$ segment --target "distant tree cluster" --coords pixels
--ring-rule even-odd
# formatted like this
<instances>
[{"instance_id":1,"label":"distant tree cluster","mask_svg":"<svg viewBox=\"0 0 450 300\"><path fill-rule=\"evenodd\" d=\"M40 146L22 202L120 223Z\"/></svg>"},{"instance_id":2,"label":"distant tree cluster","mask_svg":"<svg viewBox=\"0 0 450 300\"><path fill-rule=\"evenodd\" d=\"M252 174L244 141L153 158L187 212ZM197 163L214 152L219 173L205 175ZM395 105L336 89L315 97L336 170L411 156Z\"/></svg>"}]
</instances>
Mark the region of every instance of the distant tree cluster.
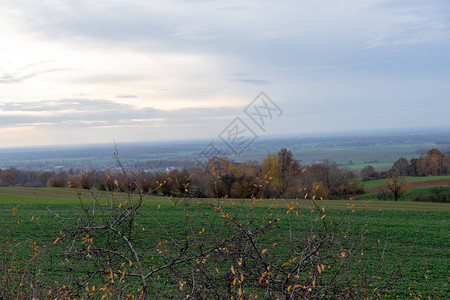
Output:
<instances>
[{"instance_id":1,"label":"distant tree cluster","mask_svg":"<svg viewBox=\"0 0 450 300\"><path fill-rule=\"evenodd\" d=\"M119 172L95 172L83 173L69 178L69 186L76 188L90 188L95 187L101 190L108 190L131 191L138 189L147 192L159 193L166 196L181 197L209 197L220 198L224 197L241 198L314 198L333 199L350 197L363 191L362 186L356 181L353 173L346 169L341 169L334 163L327 161L302 168L301 163L295 160L291 152L283 148L278 153L268 155L261 164L249 161L240 163L232 162L226 157L214 157L201 165L187 169L162 172L140 172L135 175L136 178L131 180L126 178Z\"/></svg>"},{"instance_id":2,"label":"distant tree cluster","mask_svg":"<svg viewBox=\"0 0 450 300\"><path fill-rule=\"evenodd\" d=\"M369 180L385 178L389 177L394 173L400 176L439 176L450 175L450 155L446 155L437 149L433 148L419 158L413 158L409 161L403 157L397 160L389 171L385 171L377 172L373 166L369 165L362 169L360 173L360 176L364 181Z\"/></svg>"},{"instance_id":3,"label":"distant tree cluster","mask_svg":"<svg viewBox=\"0 0 450 300\"><path fill-rule=\"evenodd\" d=\"M12 168L4 169L5 170L0 169L0 187L12 187L16 186L29 187L68 187L69 178L75 175L70 175L66 172L48 172L24 171Z\"/></svg>"},{"instance_id":4,"label":"distant tree cluster","mask_svg":"<svg viewBox=\"0 0 450 300\"><path fill-rule=\"evenodd\" d=\"M3 169L5 170L0 169L0 186L5 187L20 186L31 187L35 187L46 186L49 178L46 177L47 172L42 173L38 172L30 171L22 171L12 168L8 169Z\"/></svg>"}]
</instances>

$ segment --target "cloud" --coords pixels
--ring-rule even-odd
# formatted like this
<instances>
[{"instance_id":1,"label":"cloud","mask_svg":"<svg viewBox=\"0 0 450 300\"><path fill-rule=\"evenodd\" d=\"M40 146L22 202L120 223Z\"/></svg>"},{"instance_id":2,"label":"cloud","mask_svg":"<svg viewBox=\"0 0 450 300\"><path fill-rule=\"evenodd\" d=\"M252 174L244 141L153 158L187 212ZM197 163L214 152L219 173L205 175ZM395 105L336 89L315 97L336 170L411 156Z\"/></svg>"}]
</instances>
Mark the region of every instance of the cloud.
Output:
<instances>
[{"instance_id":1,"label":"cloud","mask_svg":"<svg viewBox=\"0 0 450 300\"><path fill-rule=\"evenodd\" d=\"M433 124L448 124L449 87L450 7L446 1L395 0L285 1L283 5L269 0L241 2L191 1L150 2L141 0L117 1L49 1L5 0L0 2L0 40L6 41L0 48L0 127L29 126L52 135L44 141L62 141L68 130L80 140L107 138L117 132L130 139L143 137L147 131L164 138L201 137L218 132L233 118L263 89L287 113L277 132L356 128L370 116L376 119L370 126L381 127L388 123L386 110L390 109L389 118L397 112L396 124L403 127L423 117L424 103L434 107L436 114L426 122ZM21 140L33 139L39 143L36 131Z\"/></svg>"},{"instance_id":2,"label":"cloud","mask_svg":"<svg viewBox=\"0 0 450 300\"><path fill-rule=\"evenodd\" d=\"M37 76L48 73L55 72L67 71L67 69L61 68L46 68L45 66L46 62L39 62L37 63L32 63L18 69L10 71L5 70L4 68L0 68L0 84L5 83L18 83Z\"/></svg>"},{"instance_id":3,"label":"cloud","mask_svg":"<svg viewBox=\"0 0 450 300\"><path fill-rule=\"evenodd\" d=\"M17 125L24 126L48 126L56 128L61 125L71 125L82 128L89 127L105 128L107 127L155 125L160 124L164 122L168 125L173 124L183 125L196 124L205 124L205 126L210 122L221 118L230 119L239 113L235 108L228 107L210 108L186 108L175 110L166 111L149 107L143 108L128 104L118 103L113 101L107 100L65 99L47 100L35 102L28 102L0 103L0 127L5 127Z\"/></svg>"},{"instance_id":4,"label":"cloud","mask_svg":"<svg viewBox=\"0 0 450 300\"><path fill-rule=\"evenodd\" d=\"M382 20L368 29L366 33L369 38L367 42L367 48L384 47L408 46L422 44L450 41L450 26L448 17L442 14L442 7L439 1L432 1L426 4L412 1L412 3L387 6L385 3L374 6L375 10L382 11Z\"/></svg>"},{"instance_id":5,"label":"cloud","mask_svg":"<svg viewBox=\"0 0 450 300\"><path fill-rule=\"evenodd\" d=\"M210 29L209 29L205 26L187 26L175 29L175 33L171 34L170 37L174 39L184 40L195 41L211 41L215 39L216 37Z\"/></svg>"},{"instance_id":6,"label":"cloud","mask_svg":"<svg viewBox=\"0 0 450 300\"><path fill-rule=\"evenodd\" d=\"M272 82L272 81L260 79L246 78L245 78L236 79L236 81L243 83L249 83L255 85L264 85L271 84Z\"/></svg>"}]
</instances>

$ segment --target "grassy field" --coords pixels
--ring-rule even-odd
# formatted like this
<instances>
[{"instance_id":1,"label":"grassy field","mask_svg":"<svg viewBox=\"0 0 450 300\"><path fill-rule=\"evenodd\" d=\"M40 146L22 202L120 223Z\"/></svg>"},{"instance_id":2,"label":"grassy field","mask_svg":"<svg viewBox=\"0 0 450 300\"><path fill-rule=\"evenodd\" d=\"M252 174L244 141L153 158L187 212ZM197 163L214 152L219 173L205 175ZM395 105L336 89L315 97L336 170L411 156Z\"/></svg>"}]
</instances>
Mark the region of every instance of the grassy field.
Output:
<instances>
[{"instance_id":1,"label":"grassy field","mask_svg":"<svg viewBox=\"0 0 450 300\"><path fill-rule=\"evenodd\" d=\"M413 197L420 195L425 195L434 194L434 187L416 187L418 188L414 188L408 189L406 193L401 196L398 200L398 202L403 202L404 204L399 206L403 208L403 205L407 206L406 202L410 201ZM367 193L357 196L355 200L370 200L377 199L377 192L372 192L374 193ZM389 200L384 200L380 202L382 202L389 203L393 201ZM408 202L411 203L421 203L419 202ZM426 203L422 202L424 205L426 208ZM377 203L381 201L379 201L374 202Z\"/></svg>"},{"instance_id":2,"label":"grassy field","mask_svg":"<svg viewBox=\"0 0 450 300\"><path fill-rule=\"evenodd\" d=\"M353 230L367 226L367 237L369 244L379 245L377 249L368 252L367 262L372 268L370 272L377 272L380 265L380 255L383 251L385 266L394 268L402 262L403 275L392 290L387 292L387 298L412 299L411 295L435 298L437 294L442 299L449 298L450 294L447 286L450 267L450 233L449 229L450 205L437 203L423 203L355 200L351 201L341 200L337 201L318 201L333 216L344 214L350 219ZM33 240L40 245L53 242L64 225L58 223L54 214L66 216L68 223L77 212L76 207L81 198L87 204L92 198L91 191L76 191L72 189L32 188L0 188L0 250L5 250L5 240L13 241L9 248L17 261L30 254L25 241ZM200 231L206 227L206 235L210 229L205 223L212 222L220 223L221 216L206 204L211 203L218 205L213 199L184 201L152 196L147 199L141 211L138 222L146 230L139 233L145 241L155 243L170 236L181 238L185 229L186 217L189 213L194 231ZM249 200L227 200L220 203L231 211L248 210L253 206L252 213L255 220L261 219L270 210L279 216L280 220L277 226L259 241L262 247L268 247L276 241L282 245L288 239L289 225L292 220L280 200L260 200L256 202ZM46 262L42 262L42 284L63 281L64 274L54 267L50 268ZM300 214L309 217L312 202L305 200L300 200L297 205ZM102 201L108 202L109 193L92 192ZM149 263L158 263L156 253L148 253ZM274 255L283 255L285 248L271 249ZM161 231L155 220L165 223L166 232ZM162 279L158 277L153 283L157 289L160 283ZM11 271L20 273L18 266Z\"/></svg>"},{"instance_id":3,"label":"grassy field","mask_svg":"<svg viewBox=\"0 0 450 300\"><path fill-rule=\"evenodd\" d=\"M82 190L67 188L34 188L0 187L0 205L9 204L62 204L75 205L80 203L80 201L87 202L91 200L93 195L99 199L106 201L111 196L110 192ZM366 210L425 211L450 211L450 205L442 203L403 202L385 201L377 201L374 193L360 195L356 200L320 200L316 202L327 209L340 210L346 210L350 205L358 210ZM211 199L172 199L159 196L150 195L145 197L144 206L155 206L159 205L172 207L177 205L181 206L186 205L213 204L215 200ZM239 205L261 207L280 206L281 202L277 200L261 199L255 202L247 199L221 199L220 201L222 206L234 206ZM298 202L298 207L308 209L313 205L312 201L307 199L303 199Z\"/></svg>"},{"instance_id":4,"label":"grassy field","mask_svg":"<svg viewBox=\"0 0 450 300\"><path fill-rule=\"evenodd\" d=\"M427 148L431 148L437 145L431 144L413 143L397 144L375 145L324 145L311 143L313 144L298 146L296 145L289 148L293 153L295 158L309 164L327 159L337 163L350 169L360 169L368 165L371 165L377 168L390 168L395 161L402 157L409 159L420 156L416 152ZM268 151L260 147L250 148L243 154L243 160L251 160L262 161L268 152L275 152L279 149L268 149Z\"/></svg>"},{"instance_id":5,"label":"grassy field","mask_svg":"<svg viewBox=\"0 0 450 300\"><path fill-rule=\"evenodd\" d=\"M407 177L406 178L406 182L419 182L436 180L445 179L450 179L450 176L437 176L417 177L413 177L409 176ZM386 185L386 183L385 179L377 179L379 180L364 181L363 184L364 188L369 188L378 187Z\"/></svg>"}]
</instances>

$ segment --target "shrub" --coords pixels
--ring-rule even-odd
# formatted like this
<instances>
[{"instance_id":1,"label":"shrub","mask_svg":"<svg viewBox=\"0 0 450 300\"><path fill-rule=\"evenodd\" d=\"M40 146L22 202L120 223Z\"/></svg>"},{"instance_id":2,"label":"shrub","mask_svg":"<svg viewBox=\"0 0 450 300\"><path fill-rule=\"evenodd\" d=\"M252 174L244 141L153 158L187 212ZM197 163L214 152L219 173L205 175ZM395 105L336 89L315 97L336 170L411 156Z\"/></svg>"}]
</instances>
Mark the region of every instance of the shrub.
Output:
<instances>
[{"instance_id":1,"label":"shrub","mask_svg":"<svg viewBox=\"0 0 450 300\"><path fill-rule=\"evenodd\" d=\"M427 202L446 203L450 203L450 186L439 186L431 188L431 194L419 195L417 195L411 198L411 201L418 202Z\"/></svg>"},{"instance_id":2,"label":"shrub","mask_svg":"<svg viewBox=\"0 0 450 300\"><path fill-rule=\"evenodd\" d=\"M379 200L391 200L392 198L392 196L390 192L386 191L380 191L376 193L376 199Z\"/></svg>"},{"instance_id":3,"label":"shrub","mask_svg":"<svg viewBox=\"0 0 450 300\"><path fill-rule=\"evenodd\" d=\"M416 202L426 202L445 203L450 203L450 196L448 195L437 196L435 195L430 194L426 194L424 195L417 195L411 198L411 201Z\"/></svg>"},{"instance_id":4,"label":"shrub","mask_svg":"<svg viewBox=\"0 0 450 300\"><path fill-rule=\"evenodd\" d=\"M55 174L48 179L47 184L48 187L57 187L59 188L63 187L67 187L69 182L69 177L67 173L65 172L61 172Z\"/></svg>"}]
</instances>

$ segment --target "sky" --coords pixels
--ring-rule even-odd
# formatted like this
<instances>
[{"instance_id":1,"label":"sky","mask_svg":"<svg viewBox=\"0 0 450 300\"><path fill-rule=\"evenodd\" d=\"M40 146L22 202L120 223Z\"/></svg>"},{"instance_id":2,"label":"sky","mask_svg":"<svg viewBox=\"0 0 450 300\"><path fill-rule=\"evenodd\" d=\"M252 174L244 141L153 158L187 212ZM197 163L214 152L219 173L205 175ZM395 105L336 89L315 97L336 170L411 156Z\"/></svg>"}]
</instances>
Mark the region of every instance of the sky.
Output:
<instances>
[{"instance_id":1,"label":"sky","mask_svg":"<svg viewBox=\"0 0 450 300\"><path fill-rule=\"evenodd\" d=\"M450 2L446 0L388 0L204 1L79 0L75 1L40 0L0 0L0 147L20 147L40 145L103 143L207 139L217 138L237 116L259 136L288 134L296 135L355 130L376 130L390 128L450 127ZM272 119L263 130L253 124L243 110L263 91L280 109L280 114Z\"/></svg>"}]
</instances>

